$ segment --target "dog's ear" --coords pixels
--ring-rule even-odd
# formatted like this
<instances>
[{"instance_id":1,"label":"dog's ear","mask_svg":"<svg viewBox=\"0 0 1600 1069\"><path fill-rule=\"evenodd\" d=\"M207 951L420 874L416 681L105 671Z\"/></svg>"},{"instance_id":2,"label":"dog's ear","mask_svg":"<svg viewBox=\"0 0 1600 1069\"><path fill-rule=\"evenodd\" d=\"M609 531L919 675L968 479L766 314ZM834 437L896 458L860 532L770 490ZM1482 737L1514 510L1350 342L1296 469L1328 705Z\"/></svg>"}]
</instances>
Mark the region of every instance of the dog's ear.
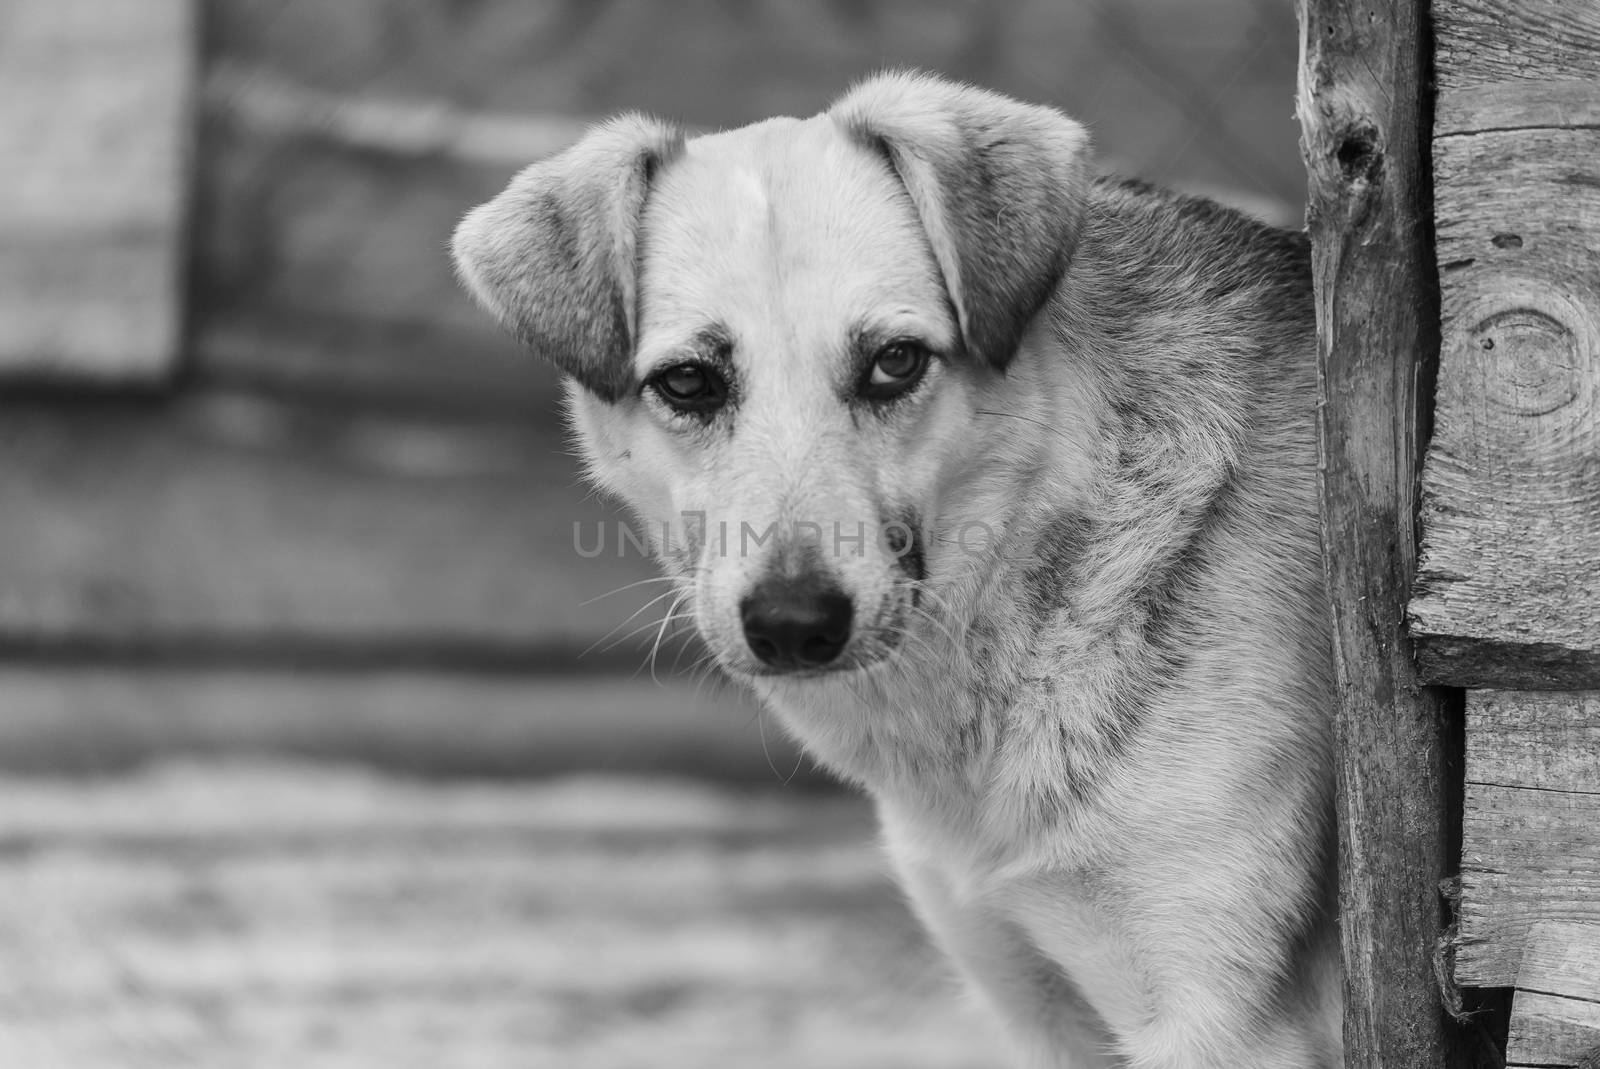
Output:
<instances>
[{"instance_id":1,"label":"dog's ear","mask_svg":"<svg viewBox=\"0 0 1600 1069\"><path fill-rule=\"evenodd\" d=\"M837 101L828 114L852 137L888 158L917 210L956 312L965 347L977 358L1002 371L1014 355L1025 327L1055 288L1068 264L1079 230L1088 182L1088 138L1084 127L1051 108L1024 104L994 93L911 72L893 72L868 79Z\"/></svg>"},{"instance_id":2,"label":"dog's ear","mask_svg":"<svg viewBox=\"0 0 1600 1069\"><path fill-rule=\"evenodd\" d=\"M452 254L463 285L520 340L603 400L616 402L631 386L630 358L635 341L637 237L641 213L655 169L680 152L685 135L678 128L643 116L625 115L592 130L576 145L521 172L499 196L468 213L452 238Z\"/></svg>"}]
</instances>

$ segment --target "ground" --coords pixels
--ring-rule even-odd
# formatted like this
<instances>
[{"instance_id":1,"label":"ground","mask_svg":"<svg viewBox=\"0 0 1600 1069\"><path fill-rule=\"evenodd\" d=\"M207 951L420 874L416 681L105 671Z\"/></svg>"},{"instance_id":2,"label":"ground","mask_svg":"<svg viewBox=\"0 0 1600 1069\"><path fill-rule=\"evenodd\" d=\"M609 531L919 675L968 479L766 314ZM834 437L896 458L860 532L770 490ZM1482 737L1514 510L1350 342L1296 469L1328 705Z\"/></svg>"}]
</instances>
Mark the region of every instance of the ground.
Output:
<instances>
[{"instance_id":1,"label":"ground","mask_svg":"<svg viewBox=\"0 0 1600 1069\"><path fill-rule=\"evenodd\" d=\"M208 763L162 765L124 776L83 780L7 778L0 788L0 1065L22 1069L177 1069L183 1067L334 1069L539 1069L723 1069L975 1069L1002 1064L986 1022L964 1001L887 880L867 807L859 799L807 789L740 791L684 780L632 776L534 781L422 781L340 766Z\"/></svg>"}]
</instances>

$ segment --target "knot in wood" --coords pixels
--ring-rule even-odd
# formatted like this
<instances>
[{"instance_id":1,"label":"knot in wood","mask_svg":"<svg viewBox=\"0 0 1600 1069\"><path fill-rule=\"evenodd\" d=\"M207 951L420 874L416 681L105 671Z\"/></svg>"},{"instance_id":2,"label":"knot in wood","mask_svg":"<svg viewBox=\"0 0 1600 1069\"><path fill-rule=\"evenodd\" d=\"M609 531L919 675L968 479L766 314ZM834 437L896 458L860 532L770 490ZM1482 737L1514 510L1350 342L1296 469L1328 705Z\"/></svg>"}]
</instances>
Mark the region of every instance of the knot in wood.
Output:
<instances>
[{"instance_id":1,"label":"knot in wood","mask_svg":"<svg viewBox=\"0 0 1600 1069\"><path fill-rule=\"evenodd\" d=\"M1343 181L1350 187L1361 183L1376 184L1381 175L1383 154L1378 130L1372 123L1362 122L1347 127L1340 138L1335 154Z\"/></svg>"},{"instance_id":2,"label":"knot in wood","mask_svg":"<svg viewBox=\"0 0 1600 1069\"><path fill-rule=\"evenodd\" d=\"M1520 302L1498 308L1480 306L1466 348L1496 362L1497 375L1484 374L1476 383L1481 388L1494 381L1502 388L1496 390L1484 389L1484 397L1510 418L1585 423L1593 417L1580 402L1587 402L1594 354L1589 351L1584 322L1562 315L1564 303L1546 300L1536 305Z\"/></svg>"}]
</instances>

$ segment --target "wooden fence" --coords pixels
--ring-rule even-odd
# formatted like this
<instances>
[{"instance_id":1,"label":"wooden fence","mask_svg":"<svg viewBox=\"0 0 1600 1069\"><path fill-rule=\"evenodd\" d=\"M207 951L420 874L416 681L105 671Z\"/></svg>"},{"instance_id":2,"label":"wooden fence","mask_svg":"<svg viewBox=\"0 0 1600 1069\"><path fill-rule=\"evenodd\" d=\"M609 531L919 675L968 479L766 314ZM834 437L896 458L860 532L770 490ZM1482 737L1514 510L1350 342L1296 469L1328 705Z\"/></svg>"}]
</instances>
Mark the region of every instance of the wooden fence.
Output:
<instances>
[{"instance_id":1,"label":"wooden fence","mask_svg":"<svg viewBox=\"0 0 1600 1069\"><path fill-rule=\"evenodd\" d=\"M1511 0L1439 0L1386 6L1304 0L1300 109L1309 171L1320 341L1323 506L1339 670L1341 896L1347 987L1348 1066L1571 1066L1600 1055L1600 692L1600 523L1600 33L1600 10L1591 5ZM1495 998L1463 989L1515 990L1504 1051L1491 1025Z\"/></svg>"}]
</instances>

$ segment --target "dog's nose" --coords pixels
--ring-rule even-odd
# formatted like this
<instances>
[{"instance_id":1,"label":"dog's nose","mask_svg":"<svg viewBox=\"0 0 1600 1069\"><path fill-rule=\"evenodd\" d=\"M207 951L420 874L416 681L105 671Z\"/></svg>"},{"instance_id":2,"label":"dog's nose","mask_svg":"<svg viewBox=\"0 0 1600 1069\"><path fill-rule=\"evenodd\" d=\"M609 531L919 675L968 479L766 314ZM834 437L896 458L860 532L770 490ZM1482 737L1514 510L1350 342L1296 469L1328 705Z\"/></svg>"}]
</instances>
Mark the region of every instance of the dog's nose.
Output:
<instances>
[{"instance_id":1,"label":"dog's nose","mask_svg":"<svg viewBox=\"0 0 1600 1069\"><path fill-rule=\"evenodd\" d=\"M786 670L821 667L835 660L849 641L854 607L849 597L834 586L811 580L768 579L758 584L740 605L742 623L747 643L757 658L768 666Z\"/></svg>"}]
</instances>

